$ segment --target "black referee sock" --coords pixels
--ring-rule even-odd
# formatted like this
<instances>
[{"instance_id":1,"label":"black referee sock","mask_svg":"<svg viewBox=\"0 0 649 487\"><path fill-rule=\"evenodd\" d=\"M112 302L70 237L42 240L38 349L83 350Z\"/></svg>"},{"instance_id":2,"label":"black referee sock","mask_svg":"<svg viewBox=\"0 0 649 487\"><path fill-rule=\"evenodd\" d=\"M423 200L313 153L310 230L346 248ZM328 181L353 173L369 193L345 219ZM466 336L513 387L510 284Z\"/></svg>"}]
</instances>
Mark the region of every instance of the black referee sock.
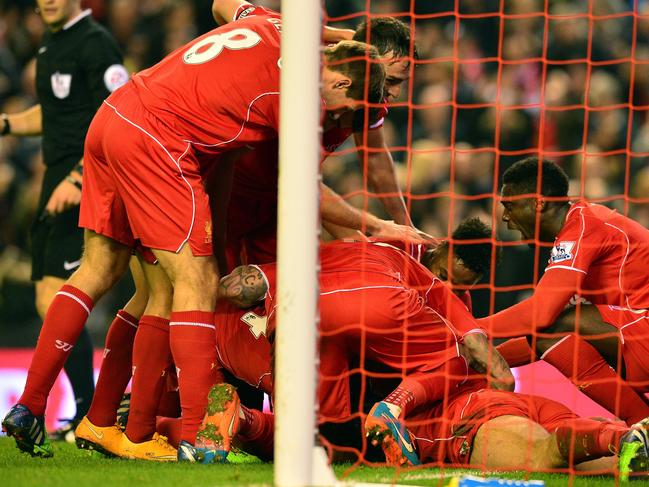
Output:
<instances>
[{"instance_id":1,"label":"black referee sock","mask_svg":"<svg viewBox=\"0 0 649 487\"><path fill-rule=\"evenodd\" d=\"M85 326L64 366L65 371L71 384L74 394L77 409L75 419L80 419L85 416L90 406L94 392L93 363L93 348L90 335Z\"/></svg>"}]
</instances>

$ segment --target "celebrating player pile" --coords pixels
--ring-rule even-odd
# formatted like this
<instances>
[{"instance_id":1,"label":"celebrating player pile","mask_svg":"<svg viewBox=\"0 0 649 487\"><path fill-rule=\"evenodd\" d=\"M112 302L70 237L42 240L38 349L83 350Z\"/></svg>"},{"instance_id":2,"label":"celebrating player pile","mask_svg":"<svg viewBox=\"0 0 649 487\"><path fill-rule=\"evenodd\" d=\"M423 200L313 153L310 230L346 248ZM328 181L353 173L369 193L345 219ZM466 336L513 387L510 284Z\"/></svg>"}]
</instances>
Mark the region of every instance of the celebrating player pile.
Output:
<instances>
[{"instance_id":1,"label":"celebrating player pile","mask_svg":"<svg viewBox=\"0 0 649 487\"><path fill-rule=\"evenodd\" d=\"M549 264L532 297L498 314L477 320L472 316L469 290L498 262L490 227L476 217L462 221L449 240L435 240L413 227L397 182L383 127L389 102L397 98L418 54L406 23L385 16L361 24L356 32L325 28L321 92L324 157L352 136L360 149L367 149L368 178L394 221L386 221L352 207L323 184L322 223L338 241L320 247L318 428L333 460L357 456L401 466L425 463L536 470L583 467L596 458L624 476L649 470L648 344L649 324L649 230L603 206L567 201L568 178L556 164L530 157L516 163L503 174L503 221L529 241L555 242ZM234 444L265 459L272 459L274 418L230 384L238 381L275 399L274 378L276 288L277 150L281 18L278 13L237 0L215 0L211 10L219 27L177 49L152 68L142 71L103 102L86 137L80 224L86 230L83 263L58 292L47 313L22 395L1 423L20 449L35 456L52 456L43 419L48 394L95 304L130 266L137 292L111 324L94 401L76 431L77 446L128 459L209 463L224 461ZM603 421L581 417L551 399L515 393L511 366L519 356L534 360L537 354L573 379L589 395L624 421ZM115 422L122 394L132 378L128 418ZM496 348L490 338L516 338ZM622 360L625 367L619 377L612 369ZM538 331L555 333L535 339Z\"/></svg>"}]
</instances>

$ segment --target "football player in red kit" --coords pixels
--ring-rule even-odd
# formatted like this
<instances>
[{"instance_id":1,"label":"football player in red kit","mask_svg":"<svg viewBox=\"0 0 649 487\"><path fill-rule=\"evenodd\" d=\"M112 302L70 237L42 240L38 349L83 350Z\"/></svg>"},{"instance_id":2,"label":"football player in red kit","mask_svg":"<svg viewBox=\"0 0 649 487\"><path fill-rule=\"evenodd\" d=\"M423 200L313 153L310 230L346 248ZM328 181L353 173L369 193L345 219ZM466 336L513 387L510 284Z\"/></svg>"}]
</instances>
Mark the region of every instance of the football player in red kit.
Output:
<instances>
[{"instance_id":1,"label":"football player in red kit","mask_svg":"<svg viewBox=\"0 0 649 487\"><path fill-rule=\"evenodd\" d=\"M51 455L46 446L43 415L48 394L96 301L112 287L126 269L133 248L138 242L152 250L174 287L170 329L170 341L176 367L180 368L179 381L183 414L183 440L192 445L205 408L205 392L201 386L212 384L213 326L216 293L204 291L218 287L218 272L212 252L212 227L208 199L203 188L203 176L209 156L277 137L278 115L280 16L267 10L263 15L249 16L205 34L170 54L157 65L134 76L132 80L105 101L93 121L86 139L80 225L86 229L82 264L57 294L45 318L23 395L3 420L3 429L16 438L18 447L34 455ZM328 110L338 113L357 108L368 84L369 102L381 101L386 69L379 63L366 63L366 58L378 58L375 48L347 40L324 50L322 98Z\"/></svg>"},{"instance_id":2,"label":"football player in red kit","mask_svg":"<svg viewBox=\"0 0 649 487\"><path fill-rule=\"evenodd\" d=\"M573 374L577 374L581 391L630 424L649 415L649 406L641 394L649 389L649 274L645 271L649 266L649 231L633 220L604 206L583 201L568 202L568 177L557 164L531 157L517 162L504 173L502 190L503 220L509 228L519 231L525 240L553 243L550 260L532 296L520 303L478 322L495 337L517 337L544 334L536 339L536 353L574 381ZM616 368L622 363L619 377L609 366ZM617 387L624 392L618 397ZM622 381L622 376L632 387Z\"/></svg>"},{"instance_id":3,"label":"football player in red kit","mask_svg":"<svg viewBox=\"0 0 649 487\"><path fill-rule=\"evenodd\" d=\"M483 330L479 328L464 304L438 279L423 266L404 252L390 245L366 242L338 242L321 246L320 315L321 382L319 388L321 421L334 421L349 417L351 413L348 388L342 387L337 379L349 371L349 360L355 356L401 371L402 383L383 401L377 403L365 426L371 434L382 434L387 430L400 428L398 419L416 407L433 402L442 397L447 386L452 389L466 378L467 362L460 352L461 345L470 364L477 370L491 376L494 387L507 388L514 386L511 373L496 351L489 346ZM239 306L248 307L262 296L266 299L267 335L273 337L275 322L274 276L275 266L271 264L258 267L262 272L255 278L254 266L241 267L222 279L219 294L224 297L237 296ZM343 351L333 361L328 349ZM408 445L406 441L396 446L395 457L401 454L401 444Z\"/></svg>"},{"instance_id":4,"label":"football player in red kit","mask_svg":"<svg viewBox=\"0 0 649 487\"><path fill-rule=\"evenodd\" d=\"M422 238L412 226L397 181L391 155L386 146L383 125L387 109L382 107L337 115L330 113L323 119L323 158L333 152L353 134L358 148L366 146L372 149L365 154L367 161L367 178L374 191L379 194L386 209L396 223L386 221L352 207L325 185L321 184L321 217L324 223L357 230L364 229L370 234L413 240ZM257 145L241 156L234 168L233 182L227 218L227 233L226 248L228 272L241 263L242 251L245 256L245 262L258 264L274 262L276 258L278 148L276 140ZM367 40L378 49L386 67L385 101L389 102L398 98L403 84L410 77L410 56L417 60L417 51L411 38L409 26L397 19L386 17L373 19L368 23L363 22L356 31L325 29L325 39L354 39L363 42ZM215 19L221 25L240 15L256 15L261 8L241 0L214 0L212 8Z\"/></svg>"}]
</instances>

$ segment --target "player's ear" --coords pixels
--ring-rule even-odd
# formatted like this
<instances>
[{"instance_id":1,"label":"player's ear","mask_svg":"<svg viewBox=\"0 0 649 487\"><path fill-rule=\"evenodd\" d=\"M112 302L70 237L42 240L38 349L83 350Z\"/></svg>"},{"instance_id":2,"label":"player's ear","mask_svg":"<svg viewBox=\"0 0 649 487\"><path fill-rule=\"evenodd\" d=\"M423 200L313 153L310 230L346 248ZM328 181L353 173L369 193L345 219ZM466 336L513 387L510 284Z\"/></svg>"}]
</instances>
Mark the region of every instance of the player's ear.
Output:
<instances>
[{"instance_id":1,"label":"player's ear","mask_svg":"<svg viewBox=\"0 0 649 487\"><path fill-rule=\"evenodd\" d=\"M536 210L539 212L543 212L547 211L548 207L548 203L546 200L542 199L536 199Z\"/></svg>"},{"instance_id":2,"label":"player's ear","mask_svg":"<svg viewBox=\"0 0 649 487\"><path fill-rule=\"evenodd\" d=\"M352 83L350 78L346 77L342 77L334 83L334 88L339 89L348 89L351 85Z\"/></svg>"}]
</instances>

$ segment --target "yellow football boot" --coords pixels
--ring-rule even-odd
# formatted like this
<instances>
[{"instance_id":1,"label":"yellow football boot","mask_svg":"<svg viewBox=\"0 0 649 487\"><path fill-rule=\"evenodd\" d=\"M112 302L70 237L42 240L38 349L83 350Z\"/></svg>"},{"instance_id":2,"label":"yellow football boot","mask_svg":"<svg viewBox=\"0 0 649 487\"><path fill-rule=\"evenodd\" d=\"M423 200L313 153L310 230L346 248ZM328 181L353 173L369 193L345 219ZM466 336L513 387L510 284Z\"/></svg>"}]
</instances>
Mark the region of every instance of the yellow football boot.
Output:
<instances>
[{"instance_id":1,"label":"yellow football boot","mask_svg":"<svg viewBox=\"0 0 649 487\"><path fill-rule=\"evenodd\" d=\"M117 455L124 458L164 462L171 462L177 460L177 451L168 441L166 437L154 432L153 439L139 443L134 443L129 440L126 434L122 435L120 448Z\"/></svg>"},{"instance_id":2,"label":"yellow football boot","mask_svg":"<svg viewBox=\"0 0 649 487\"><path fill-rule=\"evenodd\" d=\"M123 433L121 429L116 425L105 427L96 426L85 416L75 430L76 444L78 448L82 449L98 451L106 455L112 456L117 455L120 449Z\"/></svg>"}]
</instances>

